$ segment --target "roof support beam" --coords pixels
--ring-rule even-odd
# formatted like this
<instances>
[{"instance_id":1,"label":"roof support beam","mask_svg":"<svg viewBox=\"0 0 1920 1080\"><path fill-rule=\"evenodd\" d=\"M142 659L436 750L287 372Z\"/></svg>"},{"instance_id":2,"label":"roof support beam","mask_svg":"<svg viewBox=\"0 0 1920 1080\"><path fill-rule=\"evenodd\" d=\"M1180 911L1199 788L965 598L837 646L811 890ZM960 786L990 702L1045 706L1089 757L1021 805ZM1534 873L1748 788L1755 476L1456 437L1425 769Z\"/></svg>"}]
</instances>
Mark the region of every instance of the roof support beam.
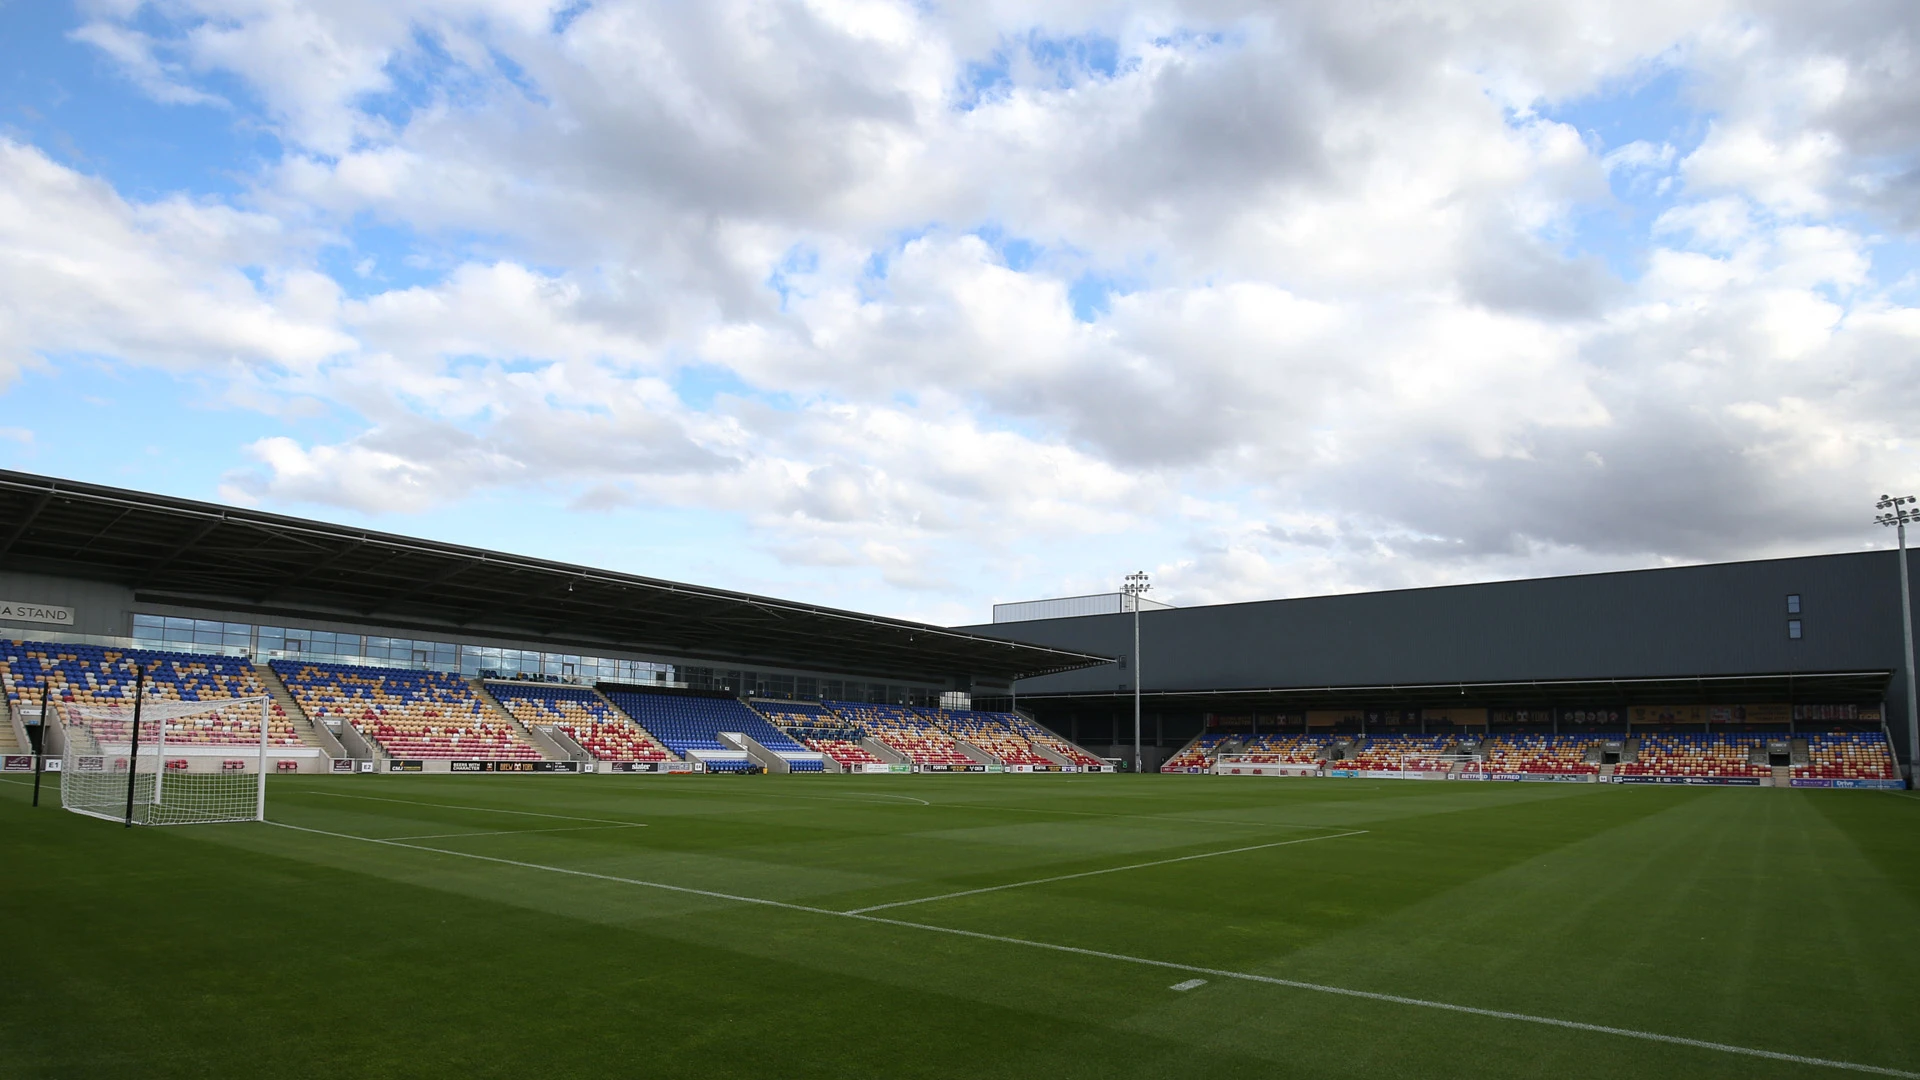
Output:
<instances>
[{"instance_id":1,"label":"roof support beam","mask_svg":"<svg viewBox=\"0 0 1920 1080\"><path fill-rule=\"evenodd\" d=\"M254 603L262 603L281 595L361 548L369 541L363 536L353 540L310 564L304 569L279 582L271 589L254 597Z\"/></svg>"},{"instance_id":2,"label":"roof support beam","mask_svg":"<svg viewBox=\"0 0 1920 1080\"><path fill-rule=\"evenodd\" d=\"M35 499L28 510L14 528L0 544L0 556L4 556L34 523L54 496L54 490L50 488Z\"/></svg>"},{"instance_id":3,"label":"roof support beam","mask_svg":"<svg viewBox=\"0 0 1920 1080\"><path fill-rule=\"evenodd\" d=\"M394 605L437 587L459 575L485 563L481 561L456 561L430 577L418 580L413 584L391 593L363 611L369 615L390 610Z\"/></svg>"},{"instance_id":4,"label":"roof support beam","mask_svg":"<svg viewBox=\"0 0 1920 1080\"><path fill-rule=\"evenodd\" d=\"M87 540L72 551L72 556L77 556L84 552L135 511L129 507L122 510L105 525L92 533Z\"/></svg>"},{"instance_id":5,"label":"roof support beam","mask_svg":"<svg viewBox=\"0 0 1920 1080\"><path fill-rule=\"evenodd\" d=\"M202 521L188 530L176 544L163 555L151 563L136 577L133 587L137 589L144 587L162 570L168 567L189 549L196 545L222 523L223 518L210 518Z\"/></svg>"}]
</instances>

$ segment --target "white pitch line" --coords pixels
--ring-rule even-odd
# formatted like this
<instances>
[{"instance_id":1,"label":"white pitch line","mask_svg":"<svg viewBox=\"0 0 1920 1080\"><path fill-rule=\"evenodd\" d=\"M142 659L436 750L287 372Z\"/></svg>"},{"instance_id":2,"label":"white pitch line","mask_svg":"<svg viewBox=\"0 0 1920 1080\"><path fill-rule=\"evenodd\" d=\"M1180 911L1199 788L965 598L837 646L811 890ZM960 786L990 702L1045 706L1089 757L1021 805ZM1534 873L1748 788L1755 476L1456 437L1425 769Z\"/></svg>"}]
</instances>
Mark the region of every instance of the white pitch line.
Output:
<instances>
[{"instance_id":1,"label":"white pitch line","mask_svg":"<svg viewBox=\"0 0 1920 1080\"><path fill-rule=\"evenodd\" d=\"M410 805L467 810L483 812L568 820L584 821L610 825L630 825L639 823L579 816L533 812L478 806L409 800L334 792L301 790L297 794L376 801Z\"/></svg>"},{"instance_id":2,"label":"white pitch line","mask_svg":"<svg viewBox=\"0 0 1920 1080\"><path fill-rule=\"evenodd\" d=\"M941 808L960 808L1046 814L1055 814L1120 819L1133 819L1160 822L1217 824L1261 828L1316 829L1334 828L1338 826L1229 820L1231 819L1199 819L1166 815L1118 813L1002 806L987 804L953 803L941 803Z\"/></svg>"},{"instance_id":3,"label":"white pitch line","mask_svg":"<svg viewBox=\"0 0 1920 1080\"><path fill-rule=\"evenodd\" d=\"M836 796L824 795L802 795L779 793L744 791L727 791L721 788L713 788L702 790L683 788L671 793L678 794L710 794L767 798L781 798L823 801L850 801L850 796L863 796L902 800L926 806L933 805L926 800L908 796L869 792L849 792L845 795Z\"/></svg>"},{"instance_id":4,"label":"white pitch line","mask_svg":"<svg viewBox=\"0 0 1920 1080\"><path fill-rule=\"evenodd\" d=\"M535 829L415 835L385 838L391 840L418 840L423 839L544 834L578 831L604 831L620 829L647 827L644 823L578 826Z\"/></svg>"},{"instance_id":5,"label":"white pitch line","mask_svg":"<svg viewBox=\"0 0 1920 1080\"><path fill-rule=\"evenodd\" d=\"M1367 829L1334 834L1281 841L1075 873L960 891L908 900L898 901L849 910L847 914L858 914L967 896L1172 864L1183 862L1365 834Z\"/></svg>"},{"instance_id":6,"label":"white pitch line","mask_svg":"<svg viewBox=\"0 0 1920 1080\"><path fill-rule=\"evenodd\" d=\"M774 908L944 934L1163 969L1347 997L1701 1049L1728 1054L1914 1080L1920 1080L1920 1072L1792 1054L1645 1031L1414 998L1153 959L857 913L853 913L552 866L269 822L279 827L312 834L385 845L523 868Z\"/></svg>"}]
</instances>

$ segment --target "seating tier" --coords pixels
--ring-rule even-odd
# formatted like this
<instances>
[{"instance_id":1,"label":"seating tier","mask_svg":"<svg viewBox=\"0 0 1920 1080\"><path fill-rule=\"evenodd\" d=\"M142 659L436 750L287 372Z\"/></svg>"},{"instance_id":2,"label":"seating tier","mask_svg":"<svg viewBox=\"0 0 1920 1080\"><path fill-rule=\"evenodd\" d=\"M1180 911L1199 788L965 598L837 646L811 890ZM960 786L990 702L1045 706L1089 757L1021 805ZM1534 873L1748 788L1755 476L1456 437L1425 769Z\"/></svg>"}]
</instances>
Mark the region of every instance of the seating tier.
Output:
<instances>
[{"instance_id":1,"label":"seating tier","mask_svg":"<svg viewBox=\"0 0 1920 1080\"><path fill-rule=\"evenodd\" d=\"M488 691L523 724L556 726L597 760L620 762L654 762L676 760L673 754L640 726L589 689L532 682L489 682Z\"/></svg>"},{"instance_id":2,"label":"seating tier","mask_svg":"<svg viewBox=\"0 0 1920 1080\"><path fill-rule=\"evenodd\" d=\"M1703 732L1699 733L1667 733L1640 736L1636 761L1617 766L1615 775L1738 778L1771 776L1771 767L1749 763L1754 749L1764 747L1770 736L1757 734Z\"/></svg>"},{"instance_id":3,"label":"seating tier","mask_svg":"<svg viewBox=\"0 0 1920 1080\"><path fill-rule=\"evenodd\" d=\"M0 642L0 679L9 702L34 716L44 685L56 703L83 706L130 706L134 701L138 667L146 669L146 701L195 702L268 695L268 691L247 659L213 654L116 648L21 640ZM257 746L261 735L256 710L246 709L168 720L165 739L169 744ZM304 741L277 702L268 702L268 739L270 746L300 746ZM118 720L94 720L91 726L96 739L122 742L130 736L130 723ZM159 738L157 729L142 731L142 743Z\"/></svg>"},{"instance_id":4,"label":"seating tier","mask_svg":"<svg viewBox=\"0 0 1920 1080\"><path fill-rule=\"evenodd\" d=\"M1159 770L1163 772L1184 772L1190 769L1203 769L1210 768L1219 746L1230 737L1224 733L1204 734L1163 763Z\"/></svg>"},{"instance_id":5,"label":"seating tier","mask_svg":"<svg viewBox=\"0 0 1920 1080\"><path fill-rule=\"evenodd\" d=\"M1799 778L1820 779L1859 779L1892 780L1899 778L1899 771L1884 733L1874 731L1826 733L1805 736L1808 746L1808 765L1793 768L1792 776Z\"/></svg>"},{"instance_id":6,"label":"seating tier","mask_svg":"<svg viewBox=\"0 0 1920 1080\"><path fill-rule=\"evenodd\" d=\"M1452 763L1441 759L1440 755L1455 738L1451 735L1415 735L1392 734L1369 736L1356 756L1340 762L1339 767L1366 770L1397 771L1447 771Z\"/></svg>"},{"instance_id":7,"label":"seating tier","mask_svg":"<svg viewBox=\"0 0 1920 1080\"><path fill-rule=\"evenodd\" d=\"M277 659L270 664L305 711L315 722L334 717L348 722L394 757L412 759L539 760L544 756L509 725L499 722L472 688L456 674L405 670Z\"/></svg>"},{"instance_id":8,"label":"seating tier","mask_svg":"<svg viewBox=\"0 0 1920 1080\"><path fill-rule=\"evenodd\" d=\"M854 702L822 702L824 706L842 720L851 723L905 756L916 765L965 766L977 763L959 749L952 736L920 712L899 706Z\"/></svg>"},{"instance_id":9,"label":"seating tier","mask_svg":"<svg viewBox=\"0 0 1920 1080\"><path fill-rule=\"evenodd\" d=\"M1286 763L1291 764L1312 764L1324 760L1331 740L1322 736L1271 734L1249 736L1235 754L1260 764Z\"/></svg>"},{"instance_id":10,"label":"seating tier","mask_svg":"<svg viewBox=\"0 0 1920 1080\"><path fill-rule=\"evenodd\" d=\"M1550 775L1593 775L1600 771L1599 766L1584 760L1592 748L1604 741L1604 737L1589 735L1503 734L1488 739L1485 745L1486 761L1468 763L1464 771L1470 773L1512 773Z\"/></svg>"},{"instance_id":11,"label":"seating tier","mask_svg":"<svg viewBox=\"0 0 1920 1080\"><path fill-rule=\"evenodd\" d=\"M649 733L678 755L701 751L731 751L735 749L718 738L721 731L746 735L775 753L783 751L806 752L807 748L787 735L754 710L734 698L614 691L608 693L609 699ZM750 763L706 759L711 771L743 771L751 767ZM789 767L798 772L823 771L819 761L789 761Z\"/></svg>"},{"instance_id":12,"label":"seating tier","mask_svg":"<svg viewBox=\"0 0 1920 1080\"><path fill-rule=\"evenodd\" d=\"M1059 762L1038 752L1026 728L1038 727L1017 714L942 709L925 711L925 715L950 732L1007 764L1056 768Z\"/></svg>"}]
</instances>

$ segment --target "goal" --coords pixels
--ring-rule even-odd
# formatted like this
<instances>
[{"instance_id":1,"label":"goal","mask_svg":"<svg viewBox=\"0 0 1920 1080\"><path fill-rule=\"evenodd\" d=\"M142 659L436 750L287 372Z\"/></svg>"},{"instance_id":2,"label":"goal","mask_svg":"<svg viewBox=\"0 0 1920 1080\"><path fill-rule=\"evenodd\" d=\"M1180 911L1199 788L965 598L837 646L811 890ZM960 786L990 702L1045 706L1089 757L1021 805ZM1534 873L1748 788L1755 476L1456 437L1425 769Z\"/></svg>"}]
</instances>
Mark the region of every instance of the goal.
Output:
<instances>
[{"instance_id":1,"label":"goal","mask_svg":"<svg viewBox=\"0 0 1920 1080\"><path fill-rule=\"evenodd\" d=\"M64 743L61 786L62 805L70 811L132 825L169 825L264 820L270 698L259 696L201 701L144 701L136 705L62 705Z\"/></svg>"}]
</instances>

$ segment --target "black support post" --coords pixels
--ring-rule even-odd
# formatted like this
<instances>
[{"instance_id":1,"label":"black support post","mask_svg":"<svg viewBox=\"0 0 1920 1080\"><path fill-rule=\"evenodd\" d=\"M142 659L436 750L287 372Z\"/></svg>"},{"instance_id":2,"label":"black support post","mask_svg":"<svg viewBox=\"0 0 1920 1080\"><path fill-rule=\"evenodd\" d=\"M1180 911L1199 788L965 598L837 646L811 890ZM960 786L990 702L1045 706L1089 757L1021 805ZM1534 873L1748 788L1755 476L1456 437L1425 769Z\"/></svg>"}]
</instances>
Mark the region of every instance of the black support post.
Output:
<instances>
[{"instance_id":1,"label":"black support post","mask_svg":"<svg viewBox=\"0 0 1920 1080\"><path fill-rule=\"evenodd\" d=\"M32 804L36 808L39 804L42 777L47 744L47 718L50 689L43 672L42 691L42 698L36 744L33 748L35 753L34 760L34 778Z\"/></svg>"},{"instance_id":2,"label":"black support post","mask_svg":"<svg viewBox=\"0 0 1920 1080\"><path fill-rule=\"evenodd\" d=\"M137 758L144 692L145 667L136 664L136 693L128 762L129 779L127 785L125 816L125 827L130 828L133 823L133 815L137 774Z\"/></svg>"}]
</instances>

